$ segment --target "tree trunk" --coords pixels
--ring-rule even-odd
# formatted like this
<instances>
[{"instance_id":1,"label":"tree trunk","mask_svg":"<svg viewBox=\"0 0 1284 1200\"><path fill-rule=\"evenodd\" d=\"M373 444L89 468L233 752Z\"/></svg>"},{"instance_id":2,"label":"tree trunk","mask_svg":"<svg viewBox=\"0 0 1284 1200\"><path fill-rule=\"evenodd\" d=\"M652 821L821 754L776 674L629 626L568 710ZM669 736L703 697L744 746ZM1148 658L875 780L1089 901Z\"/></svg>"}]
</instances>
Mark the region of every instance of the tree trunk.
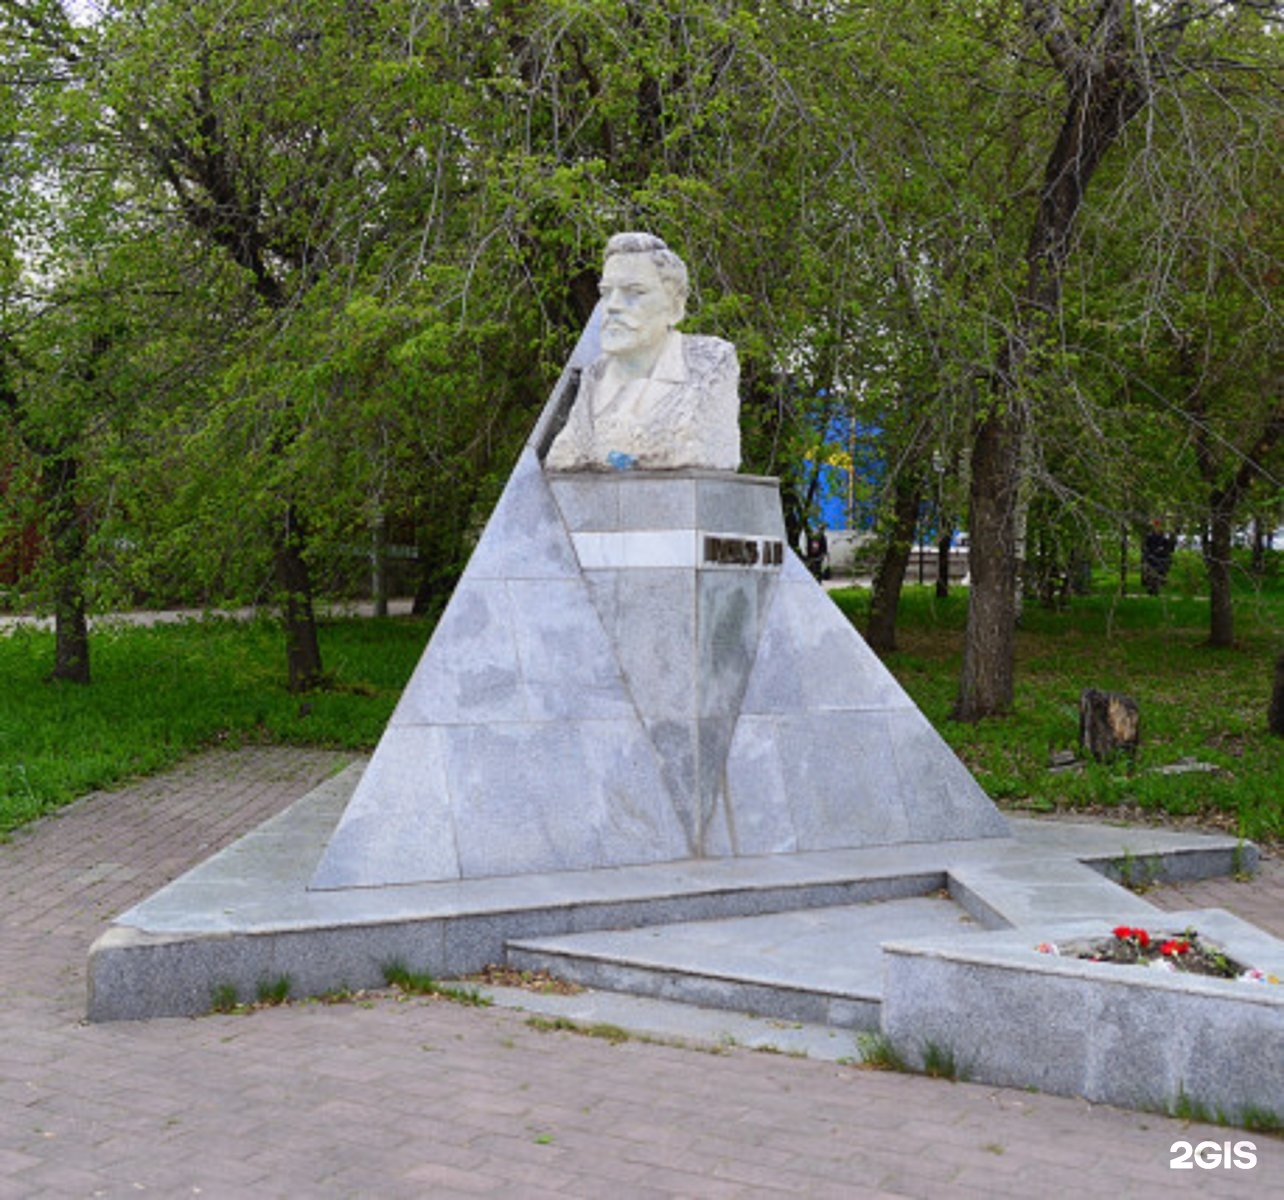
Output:
<instances>
[{"instance_id":1,"label":"tree trunk","mask_svg":"<svg viewBox=\"0 0 1284 1200\"><path fill-rule=\"evenodd\" d=\"M304 554L305 539L295 509L291 505L286 512L283 531L274 548L274 564L286 641L288 687L291 692L304 692L315 688L323 682L322 662L313 607L310 575Z\"/></svg>"},{"instance_id":2,"label":"tree trunk","mask_svg":"<svg viewBox=\"0 0 1284 1200\"><path fill-rule=\"evenodd\" d=\"M1122 0L1102 0L1089 44L1076 42L1055 4L1041 0L1023 0L1024 15L1044 43L1067 88L1067 100L1057 140L1048 157L1025 255L1025 277L1015 322L996 363L990 407L977 421L973 449L970 563L972 582L956 719L970 722L1009 711L1013 701L1015 634L1020 602L1018 517L1026 404L1024 378L1030 371L1029 358L1049 340L1060 305L1063 275L1072 247L1072 233L1087 188L1103 157L1149 97Z\"/></svg>"},{"instance_id":3,"label":"tree trunk","mask_svg":"<svg viewBox=\"0 0 1284 1200\"><path fill-rule=\"evenodd\" d=\"M1261 578L1265 572L1265 545L1266 537L1263 520L1260 516L1254 516L1252 523L1252 571L1255 577Z\"/></svg>"},{"instance_id":4,"label":"tree trunk","mask_svg":"<svg viewBox=\"0 0 1284 1200\"><path fill-rule=\"evenodd\" d=\"M953 719L969 722L1010 711L1014 693L1014 654L1017 596L1016 512L1019 478L1020 419L1013 411L995 413L980 423L973 448L969 561L971 583L965 638L965 654Z\"/></svg>"},{"instance_id":5,"label":"tree trunk","mask_svg":"<svg viewBox=\"0 0 1284 1200\"><path fill-rule=\"evenodd\" d=\"M870 610L866 630L866 641L880 656L896 650L896 623L899 600L916 532L921 492L917 482L898 477L893 492L893 528L873 579Z\"/></svg>"},{"instance_id":6,"label":"tree trunk","mask_svg":"<svg viewBox=\"0 0 1284 1200\"><path fill-rule=\"evenodd\" d=\"M950 584L950 571L951 555L950 551L952 538L950 533L943 522L937 545L937 577L935 583L935 594L937 598L943 599L948 597Z\"/></svg>"},{"instance_id":7,"label":"tree trunk","mask_svg":"<svg viewBox=\"0 0 1284 1200\"><path fill-rule=\"evenodd\" d=\"M371 535L371 586L373 613L376 617L386 617L388 613L387 528L385 516L381 513L375 518Z\"/></svg>"},{"instance_id":8,"label":"tree trunk","mask_svg":"<svg viewBox=\"0 0 1284 1200\"><path fill-rule=\"evenodd\" d=\"M1211 516L1210 536L1205 549L1205 562L1210 594L1210 624L1209 645L1226 649L1233 645L1233 607L1231 591L1232 534L1233 513L1215 506Z\"/></svg>"},{"instance_id":9,"label":"tree trunk","mask_svg":"<svg viewBox=\"0 0 1284 1200\"><path fill-rule=\"evenodd\" d=\"M55 625L55 663L49 678L82 684L90 683L90 653L84 585L85 530L77 502L78 460L64 455L45 462L43 469L43 499L49 522L48 546L53 566L53 589Z\"/></svg>"},{"instance_id":10,"label":"tree trunk","mask_svg":"<svg viewBox=\"0 0 1284 1200\"><path fill-rule=\"evenodd\" d=\"M1284 654L1280 654L1275 663L1272 695L1268 710L1268 727L1270 732L1278 736L1284 736Z\"/></svg>"},{"instance_id":11,"label":"tree trunk","mask_svg":"<svg viewBox=\"0 0 1284 1200\"><path fill-rule=\"evenodd\" d=\"M1134 699L1121 693L1086 689L1081 692L1079 705L1080 715L1079 739L1080 747L1099 762L1110 762L1122 753L1135 758L1139 740L1139 707Z\"/></svg>"}]
</instances>

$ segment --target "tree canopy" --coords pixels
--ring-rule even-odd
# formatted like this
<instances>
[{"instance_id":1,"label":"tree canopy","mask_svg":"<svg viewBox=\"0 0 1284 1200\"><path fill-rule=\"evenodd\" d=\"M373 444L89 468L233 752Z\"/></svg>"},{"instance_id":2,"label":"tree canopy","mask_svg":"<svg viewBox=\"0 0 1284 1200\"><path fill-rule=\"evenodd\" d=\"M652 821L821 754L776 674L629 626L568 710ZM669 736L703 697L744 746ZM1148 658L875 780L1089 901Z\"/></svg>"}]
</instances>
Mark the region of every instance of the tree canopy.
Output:
<instances>
[{"instance_id":1,"label":"tree canopy","mask_svg":"<svg viewBox=\"0 0 1284 1200\"><path fill-rule=\"evenodd\" d=\"M969 721L1010 707L1022 565L1065 545L1096 546L1157 516L1203 528L1215 596L1233 529L1252 505L1278 505L1283 412L1280 303L1283 12L1258 0L990 0L972 5L640 0L239 0L196 6L174 0L0 0L0 376L8 527L39 515L48 545L42 594L74 626L76 607L125 600L275 600L285 613L291 683L306 688L325 674L311 616L312 595L358 586L373 546L412 536L420 547L419 601L427 607L449 587L537 409L592 307L601 245L622 227L655 230L687 259L695 283L689 327L731 338L740 349L747 467L779 474L800 505L809 488L803 463L835 410L878 434L890 545L904 543L926 489L951 500L972 533L972 613L956 714ZM1214 616L1213 641L1231 639L1228 611Z\"/></svg>"}]
</instances>

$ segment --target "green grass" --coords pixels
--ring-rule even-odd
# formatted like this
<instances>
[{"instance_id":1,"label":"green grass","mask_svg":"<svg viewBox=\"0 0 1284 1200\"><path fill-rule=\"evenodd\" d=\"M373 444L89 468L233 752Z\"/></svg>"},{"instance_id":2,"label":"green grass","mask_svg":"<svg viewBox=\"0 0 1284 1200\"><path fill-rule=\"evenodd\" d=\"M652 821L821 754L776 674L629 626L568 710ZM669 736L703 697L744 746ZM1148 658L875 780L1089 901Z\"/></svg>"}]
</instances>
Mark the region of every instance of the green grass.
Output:
<instances>
[{"instance_id":1,"label":"green grass","mask_svg":"<svg viewBox=\"0 0 1284 1200\"><path fill-rule=\"evenodd\" d=\"M92 684L87 687L47 682L53 661L53 634L20 627L0 638L0 835L87 792L159 770L204 747L261 741L359 749L374 746L427 639L428 625L415 619L341 618L321 623L322 652L333 686L305 696L291 695L285 688L283 636L275 622L215 620L145 628L121 626L93 632L91 639Z\"/></svg>"},{"instance_id":2,"label":"green grass","mask_svg":"<svg viewBox=\"0 0 1284 1200\"><path fill-rule=\"evenodd\" d=\"M280 975L273 978L266 978L259 981L256 990L257 1002L263 1006L278 1006L284 1004L289 1000L292 987L292 981L288 975Z\"/></svg>"},{"instance_id":3,"label":"green grass","mask_svg":"<svg viewBox=\"0 0 1284 1200\"><path fill-rule=\"evenodd\" d=\"M1273 581L1236 596L1236 647L1226 651L1207 646L1208 604L1198 597L1175 595L1117 597L1107 592L1073 599L1067 611L1051 611L1029 603L1018 634L1015 707L1012 716L967 726L950 720L961 666L967 595L960 587L939 601L931 587L906 587L898 620L898 649L886 663L993 798L1013 809L1148 812L1203 819L1251 839L1284 838L1284 739L1270 735L1265 724L1275 658L1284 650L1284 587ZM1056 774L1048 769L1051 752L1077 750L1079 694L1087 687L1126 692L1139 702L1142 743L1135 762L1085 763L1080 771ZM841 609L863 629L870 594L854 589L831 593ZM1218 767L1218 772L1164 776L1150 770L1187 757Z\"/></svg>"},{"instance_id":4,"label":"green grass","mask_svg":"<svg viewBox=\"0 0 1284 1200\"><path fill-rule=\"evenodd\" d=\"M400 960L391 960L382 969L386 985L399 989L405 995L435 996L476 1007L489 1007L492 1001L475 988L443 984L426 972L413 971Z\"/></svg>"},{"instance_id":5,"label":"green grass","mask_svg":"<svg viewBox=\"0 0 1284 1200\"><path fill-rule=\"evenodd\" d=\"M633 1035L618 1025L602 1022L585 1024L563 1016L545 1017L536 1015L528 1018L526 1024L530 1027L542 1032L569 1032L606 1041L613 1045L622 1044L633 1039ZM642 1037L637 1040L647 1041L651 1039Z\"/></svg>"}]
</instances>

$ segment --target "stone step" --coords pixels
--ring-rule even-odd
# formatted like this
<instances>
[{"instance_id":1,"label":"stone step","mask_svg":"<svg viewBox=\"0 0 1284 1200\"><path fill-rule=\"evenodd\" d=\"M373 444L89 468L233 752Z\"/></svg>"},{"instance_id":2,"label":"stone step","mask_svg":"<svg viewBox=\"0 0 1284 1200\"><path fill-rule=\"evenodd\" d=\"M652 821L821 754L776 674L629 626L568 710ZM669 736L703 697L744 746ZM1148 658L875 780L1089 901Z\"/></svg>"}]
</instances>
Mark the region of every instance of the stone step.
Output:
<instances>
[{"instance_id":1,"label":"stone step","mask_svg":"<svg viewBox=\"0 0 1284 1200\"><path fill-rule=\"evenodd\" d=\"M982 927L944 892L928 895L737 918L691 921L642 928L511 940L507 951L508 965L525 970L541 969L583 986L753 1014L772 1019L852 1029L877 1029L882 992L882 942L891 939L979 931Z\"/></svg>"}]
</instances>

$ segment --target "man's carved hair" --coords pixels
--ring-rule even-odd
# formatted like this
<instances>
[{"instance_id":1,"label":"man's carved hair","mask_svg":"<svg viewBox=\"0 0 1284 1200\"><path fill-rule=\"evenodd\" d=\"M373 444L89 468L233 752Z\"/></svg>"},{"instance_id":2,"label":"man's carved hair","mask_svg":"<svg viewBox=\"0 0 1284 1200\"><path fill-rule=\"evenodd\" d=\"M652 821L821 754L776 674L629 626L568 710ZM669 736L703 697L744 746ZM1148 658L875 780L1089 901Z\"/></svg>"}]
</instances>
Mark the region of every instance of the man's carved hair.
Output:
<instances>
[{"instance_id":1,"label":"man's carved hair","mask_svg":"<svg viewBox=\"0 0 1284 1200\"><path fill-rule=\"evenodd\" d=\"M644 232L624 232L612 236L608 241L604 254L604 263L614 255L640 253L648 255L656 268L662 283L678 305L680 314L684 309L689 290L689 278L687 269L681 258L667 247L666 243L656 235Z\"/></svg>"}]
</instances>

